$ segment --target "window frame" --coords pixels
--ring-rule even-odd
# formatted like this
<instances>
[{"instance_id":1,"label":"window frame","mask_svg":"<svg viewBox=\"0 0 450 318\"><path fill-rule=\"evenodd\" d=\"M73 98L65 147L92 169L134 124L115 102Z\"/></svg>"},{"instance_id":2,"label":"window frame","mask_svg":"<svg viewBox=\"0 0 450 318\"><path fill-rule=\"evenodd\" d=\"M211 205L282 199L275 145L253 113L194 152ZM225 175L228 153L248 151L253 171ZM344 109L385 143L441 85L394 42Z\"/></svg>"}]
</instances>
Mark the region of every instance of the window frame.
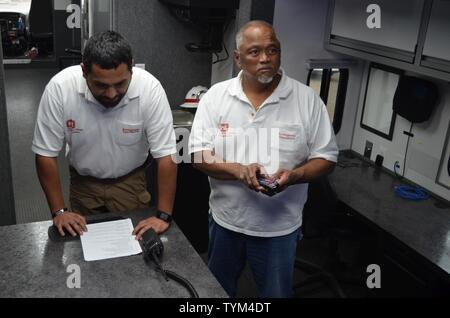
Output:
<instances>
[{"instance_id":1,"label":"window frame","mask_svg":"<svg viewBox=\"0 0 450 318\"><path fill-rule=\"evenodd\" d=\"M392 113L390 126L388 134L382 132L363 123L364 113L366 106L366 102L369 84L371 73L372 68L380 69L381 70L399 75L399 81L404 72L404 71L391 67L383 65L376 63L370 63L369 66L366 84L365 85L365 90L360 120L360 127L370 132L388 140L392 142L394 132L396 117L396 113L392 108Z\"/></svg>"},{"instance_id":2,"label":"window frame","mask_svg":"<svg viewBox=\"0 0 450 318\"><path fill-rule=\"evenodd\" d=\"M330 118L332 122L334 133L338 134L342 125L343 116L347 91L349 75L349 69L346 67L330 66L322 67L318 66L309 69L307 79L306 85L310 87L310 83L312 72L315 70L320 69L322 70L322 74L320 86L320 91L319 95L322 100L327 108L329 108L327 104L328 100L332 70L337 68L339 71L339 78L337 86L337 90L334 113L333 118Z\"/></svg>"}]
</instances>

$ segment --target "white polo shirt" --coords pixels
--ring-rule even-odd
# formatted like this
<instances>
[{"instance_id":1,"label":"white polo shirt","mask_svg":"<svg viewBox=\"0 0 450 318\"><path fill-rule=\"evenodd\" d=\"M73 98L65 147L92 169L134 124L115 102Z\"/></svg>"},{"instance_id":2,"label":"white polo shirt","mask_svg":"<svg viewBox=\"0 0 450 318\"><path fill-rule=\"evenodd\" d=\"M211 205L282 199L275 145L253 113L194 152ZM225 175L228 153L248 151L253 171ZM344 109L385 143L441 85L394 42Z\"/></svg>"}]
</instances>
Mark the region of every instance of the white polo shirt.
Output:
<instances>
[{"instance_id":1,"label":"white polo shirt","mask_svg":"<svg viewBox=\"0 0 450 318\"><path fill-rule=\"evenodd\" d=\"M81 175L91 176L99 178L116 178L124 175L143 164L147 158L149 150L154 159L176 153L175 136L172 123L172 115L166 95L159 81L148 72L139 68L133 68L132 79L126 94L117 106L110 108L105 108L94 98L87 85L80 66L73 66L65 69L53 77L46 87L40 102L32 147L32 151L40 155L51 157L56 157L66 142L68 146L68 155L70 163Z\"/></svg>"},{"instance_id":2,"label":"white polo shirt","mask_svg":"<svg viewBox=\"0 0 450 318\"><path fill-rule=\"evenodd\" d=\"M236 162L247 165L256 162L262 164L270 175L280 168L292 169L313 158L322 158L333 162L337 161L338 150L332 126L325 105L312 89L289 77L280 69L282 77L278 86L256 112L242 89L241 80L242 72L235 78L217 84L210 88L200 101L191 131L189 146L190 153L206 150L211 150L228 162ZM209 177L211 190L210 199L210 210L215 221L220 225L231 230L253 236L268 237L287 235L302 225L302 210L307 197L308 184L293 185L272 197L250 190L240 182L236 181L221 180Z\"/></svg>"}]
</instances>

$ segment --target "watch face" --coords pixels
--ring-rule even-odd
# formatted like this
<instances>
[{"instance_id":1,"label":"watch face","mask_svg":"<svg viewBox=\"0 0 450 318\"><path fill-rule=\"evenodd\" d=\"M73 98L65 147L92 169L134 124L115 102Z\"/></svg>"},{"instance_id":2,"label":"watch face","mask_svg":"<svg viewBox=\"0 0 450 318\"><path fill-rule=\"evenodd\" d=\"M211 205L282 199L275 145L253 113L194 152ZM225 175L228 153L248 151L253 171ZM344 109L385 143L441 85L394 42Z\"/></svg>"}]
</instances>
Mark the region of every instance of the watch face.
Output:
<instances>
[{"instance_id":1,"label":"watch face","mask_svg":"<svg viewBox=\"0 0 450 318\"><path fill-rule=\"evenodd\" d=\"M158 218L159 218L169 223L171 222L172 218L169 214L163 212L159 212L159 214Z\"/></svg>"}]
</instances>

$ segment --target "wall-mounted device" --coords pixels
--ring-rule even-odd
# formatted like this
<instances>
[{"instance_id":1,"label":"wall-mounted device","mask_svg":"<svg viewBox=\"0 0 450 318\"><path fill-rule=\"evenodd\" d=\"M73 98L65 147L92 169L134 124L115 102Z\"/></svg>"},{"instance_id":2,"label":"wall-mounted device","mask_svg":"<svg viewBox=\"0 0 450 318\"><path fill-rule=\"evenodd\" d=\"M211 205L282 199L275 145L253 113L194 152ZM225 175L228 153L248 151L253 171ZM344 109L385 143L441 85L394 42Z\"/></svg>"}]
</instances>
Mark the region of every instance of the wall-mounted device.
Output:
<instances>
[{"instance_id":1,"label":"wall-mounted device","mask_svg":"<svg viewBox=\"0 0 450 318\"><path fill-rule=\"evenodd\" d=\"M191 52L200 52L217 53L222 51L223 47L223 37L226 26L235 15L235 11L239 8L239 0L159 0L169 7L170 12L180 21L194 27L202 34L202 40L198 43L189 42L185 44L186 49Z\"/></svg>"},{"instance_id":2,"label":"wall-mounted device","mask_svg":"<svg viewBox=\"0 0 450 318\"><path fill-rule=\"evenodd\" d=\"M364 157L365 157L370 160L373 147L373 143L367 140L366 139L366 144L364 150Z\"/></svg>"},{"instance_id":3,"label":"wall-mounted device","mask_svg":"<svg viewBox=\"0 0 450 318\"><path fill-rule=\"evenodd\" d=\"M376 157L375 161L375 165L379 167L381 167L382 166L384 157L379 154Z\"/></svg>"},{"instance_id":4,"label":"wall-mounted device","mask_svg":"<svg viewBox=\"0 0 450 318\"><path fill-rule=\"evenodd\" d=\"M393 110L398 114L413 123L419 123L427 121L430 117L438 101L438 88L434 83L427 80L411 76L401 75L393 100Z\"/></svg>"}]
</instances>

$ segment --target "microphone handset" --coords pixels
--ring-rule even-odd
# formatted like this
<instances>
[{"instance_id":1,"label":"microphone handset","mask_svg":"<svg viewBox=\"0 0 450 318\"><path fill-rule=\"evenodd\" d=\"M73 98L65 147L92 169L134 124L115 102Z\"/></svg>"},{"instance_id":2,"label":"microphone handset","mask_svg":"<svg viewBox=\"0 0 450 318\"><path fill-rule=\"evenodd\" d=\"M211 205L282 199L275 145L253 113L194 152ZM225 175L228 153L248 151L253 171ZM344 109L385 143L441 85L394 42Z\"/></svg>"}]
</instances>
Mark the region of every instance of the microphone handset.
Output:
<instances>
[{"instance_id":1,"label":"microphone handset","mask_svg":"<svg viewBox=\"0 0 450 318\"><path fill-rule=\"evenodd\" d=\"M154 230L151 228L145 232L142 236L144 255L145 262L152 261L156 264L157 270L161 272L167 282L169 280L160 262L160 260L162 257L164 249L164 246L161 240Z\"/></svg>"},{"instance_id":2,"label":"microphone handset","mask_svg":"<svg viewBox=\"0 0 450 318\"><path fill-rule=\"evenodd\" d=\"M160 238L152 228L151 228L142 234L143 255L144 259L147 263L150 261L154 263L158 271L162 273L166 281L169 281L169 277L176 281L182 285L187 289L190 294L192 298L199 298L198 294L193 286L186 279L171 271L164 270L161 264L161 260L164 250L164 246Z\"/></svg>"}]
</instances>

